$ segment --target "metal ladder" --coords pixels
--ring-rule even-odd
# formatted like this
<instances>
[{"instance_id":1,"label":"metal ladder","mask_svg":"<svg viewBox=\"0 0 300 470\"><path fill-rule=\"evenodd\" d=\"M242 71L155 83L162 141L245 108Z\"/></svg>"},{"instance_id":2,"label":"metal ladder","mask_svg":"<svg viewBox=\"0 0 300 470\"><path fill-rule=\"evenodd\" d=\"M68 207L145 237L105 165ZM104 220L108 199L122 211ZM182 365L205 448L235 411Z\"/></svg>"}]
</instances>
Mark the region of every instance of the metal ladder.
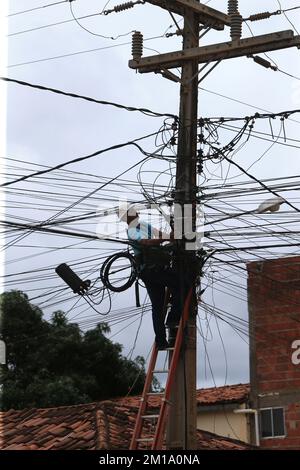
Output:
<instances>
[{"instance_id":1,"label":"metal ladder","mask_svg":"<svg viewBox=\"0 0 300 470\"><path fill-rule=\"evenodd\" d=\"M166 349L171 355L168 369L159 370L155 370L158 354L156 343L154 343L145 382L140 405L130 446L130 450L137 450L140 444L148 444L153 449L161 450L163 445L166 425L169 411L172 404L170 400L172 388L174 381L183 339L184 330L189 314L189 308L192 295L192 289L190 289L185 302L183 311L177 333L174 348L168 348ZM151 384L155 373L167 373L167 379L164 392L151 392ZM146 414L149 407L149 398L156 395L161 397L159 414ZM142 432L148 419L156 421L155 431L153 436L142 437Z\"/></svg>"}]
</instances>

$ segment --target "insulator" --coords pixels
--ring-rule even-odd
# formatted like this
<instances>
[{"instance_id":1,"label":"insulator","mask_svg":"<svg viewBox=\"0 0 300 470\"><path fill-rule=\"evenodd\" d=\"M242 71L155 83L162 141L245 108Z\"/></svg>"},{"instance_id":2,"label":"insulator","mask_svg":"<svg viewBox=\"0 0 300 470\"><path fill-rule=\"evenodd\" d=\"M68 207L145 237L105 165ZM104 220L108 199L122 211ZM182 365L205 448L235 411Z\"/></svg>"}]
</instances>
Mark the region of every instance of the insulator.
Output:
<instances>
[{"instance_id":1,"label":"insulator","mask_svg":"<svg viewBox=\"0 0 300 470\"><path fill-rule=\"evenodd\" d=\"M176 35L177 36L183 36L183 29L177 29L176 32L172 33L167 33L165 34L166 38L168 38Z\"/></svg>"},{"instance_id":2,"label":"insulator","mask_svg":"<svg viewBox=\"0 0 300 470\"><path fill-rule=\"evenodd\" d=\"M250 57L257 63L262 66L268 69L270 68L271 69L275 71L279 70L278 69L278 67L271 64L272 63L263 58L259 56L248 56Z\"/></svg>"},{"instance_id":3,"label":"insulator","mask_svg":"<svg viewBox=\"0 0 300 470\"><path fill-rule=\"evenodd\" d=\"M143 53L143 36L141 32L137 31L136 30L132 36L132 55L133 59L138 59L142 57Z\"/></svg>"},{"instance_id":4,"label":"insulator","mask_svg":"<svg viewBox=\"0 0 300 470\"><path fill-rule=\"evenodd\" d=\"M266 68L270 68L272 64L268 61L263 58L258 56L254 56L253 59L255 62L261 65Z\"/></svg>"},{"instance_id":5,"label":"insulator","mask_svg":"<svg viewBox=\"0 0 300 470\"><path fill-rule=\"evenodd\" d=\"M135 5L135 3L131 1L129 2L127 2L123 4L117 5L112 9L116 12L120 12L134 7Z\"/></svg>"},{"instance_id":6,"label":"insulator","mask_svg":"<svg viewBox=\"0 0 300 470\"><path fill-rule=\"evenodd\" d=\"M228 15L230 15L238 11L238 0L228 0Z\"/></svg>"},{"instance_id":7,"label":"insulator","mask_svg":"<svg viewBox=\"0 0 300 470\"><path fill-rule=\"evenodd\" d=\"M263 13L254 14L250 16L249 16L248 20L252 22L270 18L272 16L270 12L261 12Z\"/></svg>"},{"instance_id":8,"label":"insulator","mask_svg":"<svg viewBox=\"0 0 300 470\"><path fill-rule=\"evenodd\" d=\"M236 40L241 39L242 33L242 29L243 19L239 12L237 12L231 15L231 38L232 40Z\"/></svg>"}]
</instances>

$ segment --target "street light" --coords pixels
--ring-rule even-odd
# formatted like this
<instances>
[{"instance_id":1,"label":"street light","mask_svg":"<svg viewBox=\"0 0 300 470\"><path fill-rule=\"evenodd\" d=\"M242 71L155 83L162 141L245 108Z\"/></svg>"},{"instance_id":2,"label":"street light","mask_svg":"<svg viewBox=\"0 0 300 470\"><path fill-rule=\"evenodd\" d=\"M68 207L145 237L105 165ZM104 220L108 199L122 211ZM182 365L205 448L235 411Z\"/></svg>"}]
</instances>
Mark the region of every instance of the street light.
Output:
<instances>
[{"instance_id":1,"label":"street light","mask_svg":"<svg viewBox=\"0 0 300 470\"><path fill-rule=\"evenodd\" d=\"M260 204L256 212L257 213L259 214L269 212L275 212L279 211L280 207L285 201L286 200L281 197L275 197L267 200Z\"/></svg>"},{"instance_id":2,"label":"street light","mask_svg":"<svg viewBox=\"0 0 300 470\"><path fill-rule=\"evenodd\" d=\"M279 210L281 205L287 201L284 198L280 197L276 197L265 200L263 203L260 204L258 208L253 210L241 212L239 213L228 215L227 216L212 222L208 222L203 225L210 225L227 220L240 217L241 216L251 214L260 214L269 212L273 213Z\"/></svg>"}]
</instances>

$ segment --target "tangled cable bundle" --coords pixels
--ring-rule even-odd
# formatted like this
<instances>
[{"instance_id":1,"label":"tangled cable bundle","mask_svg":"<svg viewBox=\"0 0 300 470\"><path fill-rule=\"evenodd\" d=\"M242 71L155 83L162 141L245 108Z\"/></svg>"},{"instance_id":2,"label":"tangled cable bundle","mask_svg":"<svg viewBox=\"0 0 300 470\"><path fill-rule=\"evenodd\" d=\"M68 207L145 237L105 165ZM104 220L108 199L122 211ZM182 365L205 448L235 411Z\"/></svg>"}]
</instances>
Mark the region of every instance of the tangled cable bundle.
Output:
<instances>
[{"instance_id":1,"label":"tangled cable bundle","mask_svg":"<svg viewBox=\"0 0 300 470\"><path fill-rule=\"evenodd\" d=\"M124 251L113 255L107 258L103 264L100 271L100 277L103 284L106 288L114 292L122 292L128 289L132 286L135 281L137 277L136 263L133 255L131 255L128 251ZM110 282L109 277L110 271L112 266L115 261L122 258L126 259L130 261L131 268L131 272L129 277L127 281L123 285L119 286L115 286Z\"/></svg>"}]
</instances>

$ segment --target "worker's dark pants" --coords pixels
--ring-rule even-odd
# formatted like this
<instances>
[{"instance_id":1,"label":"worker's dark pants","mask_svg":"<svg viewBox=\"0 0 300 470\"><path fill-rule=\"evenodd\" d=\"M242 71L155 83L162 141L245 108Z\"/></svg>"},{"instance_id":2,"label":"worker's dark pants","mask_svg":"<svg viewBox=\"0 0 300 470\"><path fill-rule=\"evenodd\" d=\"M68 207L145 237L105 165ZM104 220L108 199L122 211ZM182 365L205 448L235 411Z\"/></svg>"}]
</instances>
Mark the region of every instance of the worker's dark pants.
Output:
<instances>
[{"instance_id":1,"label":"worker's dark pants","mask_svg":"<svg viewBox=\"0 0 300 470\"><path fill-rule=\"evenodd\" d=\"M165 269L149 269L145 268L141 273L140 276L145 285L152 304L152 316L156 342L161 343L166 340L166 334L163 315L163 311L165 296L165 288L168 287L171 293L171 309L168 315L167 321L167 325L171 325L178 324L182 313L182 308L180 282L178 274L169 268Z\"/></svg>"}]
</instances>

